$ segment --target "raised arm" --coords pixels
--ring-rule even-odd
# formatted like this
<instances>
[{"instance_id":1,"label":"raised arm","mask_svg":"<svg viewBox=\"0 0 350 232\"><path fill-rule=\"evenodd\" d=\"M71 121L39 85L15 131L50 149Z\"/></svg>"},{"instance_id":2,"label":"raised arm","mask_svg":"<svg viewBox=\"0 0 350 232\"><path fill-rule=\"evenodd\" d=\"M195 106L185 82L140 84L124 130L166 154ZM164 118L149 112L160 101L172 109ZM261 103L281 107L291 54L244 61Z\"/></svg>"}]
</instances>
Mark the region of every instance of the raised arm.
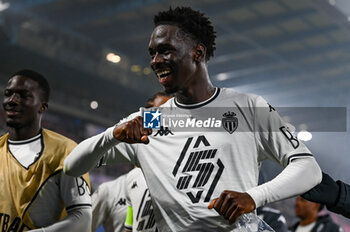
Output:
<instances>
[{"instance_id":1,"label":"raised arm","mask_svg":"<svg viewBox=\"0 0 350 232\"><path fill-rule=\"evenodd\" d=\"M103 155L115 157L120 154L128 158L123 149L119 149L117 145L121 142L124 142L129 144L136 143L143 143L147 144L149 141L148 136L152 133L152 129L144 129L142 123L142 117L139 116L131 120L117 125L117 126L108 128L106 131L102 133L87 139L78 144L65 160L64 165L64 172L69 175L74 176L79 176L87 172L96 166L96 165Z\"/></svg>"}]
</instances>

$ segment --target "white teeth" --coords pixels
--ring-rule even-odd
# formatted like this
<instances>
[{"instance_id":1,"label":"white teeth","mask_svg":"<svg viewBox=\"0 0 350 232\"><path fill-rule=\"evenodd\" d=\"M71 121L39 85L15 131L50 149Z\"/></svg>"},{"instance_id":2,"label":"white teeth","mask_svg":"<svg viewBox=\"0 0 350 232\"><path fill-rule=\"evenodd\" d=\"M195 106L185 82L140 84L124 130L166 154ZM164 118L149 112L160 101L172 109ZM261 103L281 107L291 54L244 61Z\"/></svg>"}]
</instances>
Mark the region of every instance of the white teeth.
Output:
<instances>
[{"instance_id":1,"label":"white teeth","mask_svg":"<svg viewBox=\"0 0 350 232\"><path fill-rule=\"evenodd\" d=\"M169 72L171 71L162 71L157 73L158 77L163 78L164 78L171 73Z\"/></svg>"}]
</instances>

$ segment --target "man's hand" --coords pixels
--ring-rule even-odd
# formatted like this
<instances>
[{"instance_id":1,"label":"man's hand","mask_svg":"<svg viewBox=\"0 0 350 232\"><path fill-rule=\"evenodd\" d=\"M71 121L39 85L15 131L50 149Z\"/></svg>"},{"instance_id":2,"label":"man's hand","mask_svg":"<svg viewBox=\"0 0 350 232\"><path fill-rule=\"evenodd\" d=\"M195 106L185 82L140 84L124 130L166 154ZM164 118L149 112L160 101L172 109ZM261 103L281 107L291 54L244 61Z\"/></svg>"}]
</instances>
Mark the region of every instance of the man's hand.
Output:
<instances>
[{"instance_id":1,"label":"man's hand","mask_svg":"<svg viewBox=\"0 0 350 232\"><path fill-rule=\"evenodd\" d=\"M113 135L117 140L131 144L134 143L141 143L148 144L149 142L148 135L152 134L152 129L148 128L143 128L143 119L140 115L132 120L129 121L121 124L115 127L113 131Z\"/></svg>"},{"instance_id":2,"label":"man's hand","mask_svg":"<svg viewBox=\"0 0 350 232\"><path fill-rule=\"evenodd\" d=\"M322 173L322 182L307 192L302 195L301 196L307 200L319 203L324 204L328 207L330 207L336 204L340 190L338 185L330 176L325 173Z\"/></svg>"},{"instance_id":3,"label":"man's hand","mask_svg":"<svg viewBox=\"0 0 350 232\"><path fill-rule=\"evenodd\" d=\"M256 208L255 202L254 201L249 194L245 193L238 192L226 190L225 191L221 193L220 197L215 199L211 201L207 208L212 209L213 207L216 211L231 223L235 222L240 215L251 212Z\"/></svg>"}]
</instances>

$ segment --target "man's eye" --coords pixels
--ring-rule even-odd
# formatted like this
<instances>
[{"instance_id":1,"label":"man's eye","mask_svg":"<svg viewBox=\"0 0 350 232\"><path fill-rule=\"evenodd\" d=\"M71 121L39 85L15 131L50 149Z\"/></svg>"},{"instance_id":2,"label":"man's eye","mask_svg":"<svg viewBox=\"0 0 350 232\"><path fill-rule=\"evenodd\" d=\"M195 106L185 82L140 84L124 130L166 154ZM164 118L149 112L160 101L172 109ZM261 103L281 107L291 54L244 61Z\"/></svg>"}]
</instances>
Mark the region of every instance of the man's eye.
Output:
<instances>
[{"instance_id":1,"label":"man's eye","mask_svg":"<svg viewBox=\"0 0 350 232\"><path fill-rule=\"evenodd\" d=\"M11 94L11 92L7 90L4 91L4 96L10 96Z\"/></svg>"}]
</instances>

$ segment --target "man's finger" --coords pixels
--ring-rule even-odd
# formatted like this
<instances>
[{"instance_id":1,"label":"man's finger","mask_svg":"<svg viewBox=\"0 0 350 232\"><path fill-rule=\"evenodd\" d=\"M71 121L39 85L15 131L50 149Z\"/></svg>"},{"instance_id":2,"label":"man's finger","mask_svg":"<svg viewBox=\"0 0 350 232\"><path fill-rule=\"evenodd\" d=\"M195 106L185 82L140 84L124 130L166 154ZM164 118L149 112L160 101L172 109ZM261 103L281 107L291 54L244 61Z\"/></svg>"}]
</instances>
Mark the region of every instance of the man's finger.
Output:
<instances>
[{"instance_id":1,"label":"man's finger","mask_svg":"<svg viewBox=\"0 0 350 232\"><path fill-rule=\"evenodd\" d=\"M231 215L232 215L234 211L237 207L237 205L235 204L231 204L231 205L226 212L225 217L223 218L228 219L229 219Z\"/></svg>"},{"instance_id":2,"label":"man's finger","mask_svg":"<svg viewBox=\"0 0 350 232\"><path fill-rule=\"evenodd\" d=\"M241 214L239 212L237 207L236 207L233 212L232 211L230 218L229 216L229 221L230 223L234 223L238 218Z\"/></svg>"},{"instance_id":3,"label":"man's finger","mask_svg":"<svg viewBox=\"0 0 350 232\"><path fill-rule=\"evenodd\" d=\"M218 198L213 199L210 203L209 202L208 209L213 209L214 207L214 205Z\"/></svg>"},{"instance_id":4,"label":"man's finger","mask_svg":"<svg viewBox=\"0 0 350 232\"><path fill-rule=\"evenodd\" d=\"M228 194L226 195L221 207L220 212L221 215L225 215L228 208L229 208L231 199L230 198Z\"/></svg>"},{"instance_id":5,"label":"man's finger","mask_svg":"<svg viewBox=\"0 0 350 232\"><path fill-rule=\"evenodd\" d=\"M141 137L141 143L148 144L149 143L149 139L148 136L144 135Z\"/></svg>"},{"instance_id":6,"label":"man's finger","mask_svg":"<svg viewBox=\"0 0 350 232\"><path fill-rule=\"evenodd\" d=\"M226 197L227 193L226 195L226 192L222 192L220 195L220 196L216 201L214 205L214 207L219 214L220 214L220 210L222 206L223 202Z\"/></svg>"},{"instance_id":7,"label":"man's finger","mask_svg":"<svg viewBox=\"0 0 350 232\"><path fill-rule=\"evenodd\" d=\"M140 130L142 135L151 135L152 133L152 129L148 128L143 128L143 125L141 125Z\"/></svg>"}]
</instances>

